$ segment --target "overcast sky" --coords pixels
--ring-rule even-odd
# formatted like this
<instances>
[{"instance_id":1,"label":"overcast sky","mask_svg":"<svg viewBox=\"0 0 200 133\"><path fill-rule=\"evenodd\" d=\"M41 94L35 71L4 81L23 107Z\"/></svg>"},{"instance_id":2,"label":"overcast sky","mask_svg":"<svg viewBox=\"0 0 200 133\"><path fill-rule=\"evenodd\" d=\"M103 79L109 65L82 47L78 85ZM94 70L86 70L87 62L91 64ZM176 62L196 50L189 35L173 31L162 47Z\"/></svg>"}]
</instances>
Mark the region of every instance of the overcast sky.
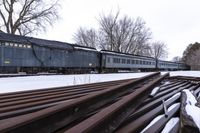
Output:
<instances>
[{"instance_id":1,"label":"overcast sky","mask_svg":"<svg viewBox=\"0 0 200 133\"><path fill-rule=\"evenodd\" d=\"M85 27L89 27L98 28L98 24L97 19L101 13L109 14L112 11L114 14L119 8L121 16L125 14L133 18L140 17L146 22L146 26L150 28L153 34L153 40L161 40L167 44L169 53L168 60L170 60L175 56L181 56L188 44L196 42L200 42L200 0L64 0L60 3L62 4L62 8L60 12L62 19L57 22L53 27L48 29L46 33L36 36L43 38L48 39L68 42L73 44L73 35L80 26Z\"/></svg>"}]
</instances>

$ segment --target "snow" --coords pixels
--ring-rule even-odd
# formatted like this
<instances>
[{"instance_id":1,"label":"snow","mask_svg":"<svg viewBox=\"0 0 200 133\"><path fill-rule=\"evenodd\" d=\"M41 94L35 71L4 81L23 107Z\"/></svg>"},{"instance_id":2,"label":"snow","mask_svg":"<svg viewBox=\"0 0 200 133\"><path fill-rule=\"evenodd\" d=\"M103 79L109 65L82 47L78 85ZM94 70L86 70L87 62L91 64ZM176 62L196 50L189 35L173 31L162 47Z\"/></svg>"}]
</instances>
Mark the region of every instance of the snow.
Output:
<instances>
[{"instance_id":1,"label":"snow","mask_svg":"<svg viewBox=\"0 0 200 133\"><path fill-rule=\"evenodd\" d=\"M144 132L153 125L159 120L164 117L165 117L165 114L161 114L163 115L159 115L152 120L149 125L148 125L140 132L143 133ZM172 105L168 108L168 112L175 108L175 107L180 106L180 103L176 103Z\"/></svg>"},{"instance_id":2,"label":"snow","mask_svg":"<svg viewBox=\"0 0 200 133\"><path fill-rule=\"evenodd\" d=\"M175 107L180 106L180 103L176 103L172 105L168 108L168 112L169 112L175 108Z\"/></svg>"},{"instance_id":3,"label":"snow","mask_svg":"<svg viewBox=\"0 0 200 133\"><path fill-rule=\"evenodd\" d=\"M174 117L176 118L171 118L167 123L161 133L169 133L170 131L180 120L178 117Z\"/></svg>"},{"instance_id":4,"label":"snow","mask_svg":"<svg viewBox=\"0 0 200 133\"><path fill-rule=\"evenodd\" d=\"M34 76L20 77L16 77L0 78L0 82L1 86L0 89L0 93L13 92L19 91L30 90L46 88L57 87L74 85L90 83L101 82L117 80L126 79L137 78L151 74L151 72L146 72L148 73L131 73L111 74L92 74L72 75L58 75Z\"/></svg>"},{"instance_id":5,"label":"snow","mask_svg":"<svg viewBox=\"0 0 200 133\"><path fill-rule=\"evenodd\" d=\"M159 120L166 115L163 115L165 114L161 115L160 115L154 118L150 123L150 124L145 127L141 132L142 133L144 133L147 129L153 125Z\"/></svg>"},{"instance_id":6,"label":"snow","mask_svg":"<svg viewBox=\"0 0 200 133\"><path fill-rule=\"evenodd\" d=\"M188 90L182 90L186 93L187 97L186 104L185 108L188 115L191 116L195 123L199 129L200 132L200 116L199 118L200 114L200 108L194 105L198 102L197 101L195 97L194 97L192 93Z\"/></svg>"},{"instance_id":7,"label":"snow","mask_svg":"<svg viewBox=\"0 0 200 133\"><path fill-rule=\"evenodd\" d=\"M163 86L164 85L171 84L169 83L171 82L168 81L164 82Z\"/></svg>"},{"instance_id":8,"label":"snow","mask_svg":"<svg viewBox=\"0 0 200 133\"><path fill-rule=\"evenodd\" d=\"M181 93L179 92L175 94L170 98L166 100L166 102L170 101L172 99L177 96L180 97L181 95Z\"/></svg>"},{"instance_id":9,"label":"snow","mask_svg":"<svg viewBox=\"0 0 200 133\"><path fill-rule=\"evenodd\" d=\"M186 103L187 104L191 105L195 105L197 102L197 101L193 94L187 89L183 90L183 92L185 92L187 96Z\"/></svg>"},{"instance_id":10,"label":"snow","mask_svg":"<svg viewBox=\"0 0 200 133\"><path fill-rule=\"evenodd\" d=\"M170 72L170 76L187 76L200 77L200 71L172 71L174 72Z\"/></svg>"},{"instance_id":11,"label":"snow","mask_svg":"<svg viewBox=\"0 0 200 133\"><path fill-rule=\"evenodd\" d=\"M101 82L117 80L134 78L138 78L152 73L151 72L148 72L144 73L128 73L108 74L92 74L72 75L52 75L40 76L14 77L4 78L0 78L0 82L1 86L0 89L0 93L12 92L19 91L29 90L38 89L55 87L68 86L73 85L90 83ZM178 71L174 72L170 72L170 75L174 76L178 75L187 76L200 76L200 71ZM162 75L164 74L168 72L163 72L161 73Z\"/></svg>"},{"instance_id":12,"label":"snow","mask_svg":"<svg viewBox=\"0 0 200 133\"><path fill-rule=\"evenodd\" d=\"M155 87L151 92L151 94L149 95L153 96L159 91L160 87Z\"/></svg>"},{"instance_id":13,"label":"snow","mask_svg":"<svg viewBox=\"0 0 200 133\"><path fill-rule=\"evenodd\" d=\"M75 49L85 50L89 51L93 51L97 52L97 50L92 48L87 47L89 48L85 47L74 46Z\"/></svg>"}]
</instances>

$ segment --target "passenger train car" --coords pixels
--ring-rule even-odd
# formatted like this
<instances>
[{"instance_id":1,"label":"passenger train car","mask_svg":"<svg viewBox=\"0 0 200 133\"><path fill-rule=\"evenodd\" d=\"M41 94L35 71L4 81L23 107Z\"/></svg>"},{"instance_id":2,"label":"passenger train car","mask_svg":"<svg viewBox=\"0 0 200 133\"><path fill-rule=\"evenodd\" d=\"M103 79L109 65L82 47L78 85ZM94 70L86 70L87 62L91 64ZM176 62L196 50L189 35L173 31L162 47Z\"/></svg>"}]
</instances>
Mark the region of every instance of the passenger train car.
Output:
<instances>
[{"instance_id":1,"label":"passenger train car","mask_svg":"<svg viewBox=\"0 0 200 133\"><path fill-rule=\"evenodd\" d=\"M179 63L167 61L158 60L157 63L155 59L151 57L141 56L134 55L130 54L119 53L110 51L102 51L102 60L103 62L102 69L113 71L124 70L136 70L147 71L162 70L172 70L170 71L179 70L186 70L190 67L182 63ZM156 66L156 62L157 64L157 69Z\"/></svg>"},{"instance_id":2,"label":"passenger train car","mask_svg":"<svg viewBox=\"0 0 200 133\"><path fill-rule=\"evenodd\" d=\"M107 72L116 72L119 70L136 70L147 71L154 70L156 65L155 59L150 57L140 56L109 51L103 50L100 52L93 48L76 45L63 42L54 41L16 35L9 34L0 32L0 73L14 73L19 72L34 73L43 72L66 73L88 73L92 71ZM158 65L158 69L169 70L184 70L188 68L185 64L172 62L163 61L159 60Z\"/></svg>"}]
</instances>

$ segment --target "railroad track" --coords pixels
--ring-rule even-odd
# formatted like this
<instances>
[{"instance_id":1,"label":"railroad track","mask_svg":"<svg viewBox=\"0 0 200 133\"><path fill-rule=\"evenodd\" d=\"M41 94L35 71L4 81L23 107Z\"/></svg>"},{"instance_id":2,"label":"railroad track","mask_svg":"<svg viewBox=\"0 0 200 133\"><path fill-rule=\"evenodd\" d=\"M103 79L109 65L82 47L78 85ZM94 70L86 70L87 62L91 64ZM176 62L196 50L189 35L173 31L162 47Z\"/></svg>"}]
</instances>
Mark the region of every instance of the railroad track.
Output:
<instances>
[{"instance_id":1,"label":"railroad track","mask_svg":"<svg viewBox=\"0 0 200 133\"><path fill-rule=\"evenodd\" d=\"M192 121L189 122L185 121L189 118L185 112L186 94L192 92L197 98L200 94L199 78L187 77L169 77L169 74L160 75L160 73L154 73L140 78L134 79L116 81L83 85L53 88L30 91L2 94L0 96L0 132L7 132L20 133L24 132L35 133L60 133L64 132L68 133L87 132L114 132L118 133L125 132L125 133L132 132L143 132L148 133L157 132L161 132L170 121L177 121L169 130L175 132L188 131L188 123L191 124ZM190 125L190 129L198 132L198 129L193 121L193 127ZM151 121L155 118L154 122ZM182 118L184 118L184 123L182 119Z\"/></svg>"}]
</instances>

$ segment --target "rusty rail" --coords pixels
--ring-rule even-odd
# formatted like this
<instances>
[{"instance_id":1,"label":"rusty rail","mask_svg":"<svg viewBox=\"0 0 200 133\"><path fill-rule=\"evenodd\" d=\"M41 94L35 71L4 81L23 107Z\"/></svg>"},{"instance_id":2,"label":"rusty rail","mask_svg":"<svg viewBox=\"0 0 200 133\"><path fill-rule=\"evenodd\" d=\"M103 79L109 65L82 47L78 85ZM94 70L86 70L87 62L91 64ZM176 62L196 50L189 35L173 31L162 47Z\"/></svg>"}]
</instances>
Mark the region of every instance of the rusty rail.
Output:
<instances>
[{"instance_id":1,"label":"rusty rail","mask_svg":"<svg viewBox=\"0 0 200 133\"><path fill-rule=\"evenodd\" d=\"M89 95L87 95L66 103L62 103L58 105L32 113L29 114L16 117L7 119L8 120L1 120L0 123L4 123L0 125L0 131L3 132L9 131L11 130L17 132L27 131L28 132L53 132L65 125L70 123L83 116L103 106L112 101L116 98L122 96L131 90L133 90L135 86L148 79L158 75L160 73L153 73L153 74L131 81L126 82L122 84L111 87L105 90L103 90L99 92L95 92Z\"/></svg>"},{"instance_id":2,"label":"rusty rail","mask_svg":"<svg viewBox=\"0 0 200 133\"><path fill-rule=\"evenodd\" d=\"M174 117L178 118L179 116L180 105L170 110L168 108L175 103L182 102L180 99L180 92L184 89L188 89L196 96L200 93L200 77L199 79L192 77L180 77L167 78L169 74L159 75L161 73L154 73L137 79L133 79L101 83L64 87L53 88L30 91L19 92L15 93L0 94L0 132L10 132L19 133L23 132L36 133L59 133L64 132L68 133L79 132L128 132L160 132L165 126L168 121ZM172 127L171 132L178 132L180 127L179 126L180 120ZM148 125L151 121L159 115L162 115L154 124ZM159 87L159 90L152 96L149 95L155 87Z\"/></svg>"}]
</instances>

